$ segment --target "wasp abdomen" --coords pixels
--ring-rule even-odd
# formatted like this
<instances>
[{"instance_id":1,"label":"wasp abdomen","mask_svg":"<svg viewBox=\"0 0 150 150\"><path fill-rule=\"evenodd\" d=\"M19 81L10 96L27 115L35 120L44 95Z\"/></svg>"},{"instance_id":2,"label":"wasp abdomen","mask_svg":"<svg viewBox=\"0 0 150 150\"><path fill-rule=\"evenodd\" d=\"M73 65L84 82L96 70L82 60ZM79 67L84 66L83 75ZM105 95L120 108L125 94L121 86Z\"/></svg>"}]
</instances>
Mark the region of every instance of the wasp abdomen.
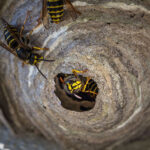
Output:
<instances>
[{"instance_id":1,"label":"wasp abdomen","mask_svg":"<svg viewBox=\"0 0 150 150\"><path fill-rule=\"evenodd\" d=\"M47 0L47 6L48 14L50 15L52 22L57 23L59 23L61 19L64 14L64 10L63 6L64 8L64 4L63 0Z\"/></svg>"},{"instance_id":2,"label":"wasp abdomen","mask_svg":"<svg viewBox=\"0 0 150 150\"><path fill-rule=\"evenodd\" d=\"M86 90L90 89L91 91L95 91L97 94L98 92L97 84L91 79L90 79L87 85Z\"/></svg>"},{"instance_id":3,"label":"wasp abdomen","mask_svg":"<svg viewBox=\"0 0 150 150\"><path fill-rule=\"evenodd\" d=\"M98 93L98 88L96 82L94 80L90 79L86 85L84 90L81 92L85 92L90 94L90 95L95 97Z\"/></svg>"},{"instance_id":4,"label":"wasp abdomen","mask_svg":"<svg viewBox=\"0 0 150 150\"><path fill-rule=\"evenodd\" d=\"M6 40L8 45L9 45L10 48L15 49L17 48L19 44L18 43L15 39L14 36L15 33L17 37L18 32L17 31L13 26L12 30L11 27L9 30L6 26L4 29L4 33L5 39Z\"/></svg>"}]
</instances>

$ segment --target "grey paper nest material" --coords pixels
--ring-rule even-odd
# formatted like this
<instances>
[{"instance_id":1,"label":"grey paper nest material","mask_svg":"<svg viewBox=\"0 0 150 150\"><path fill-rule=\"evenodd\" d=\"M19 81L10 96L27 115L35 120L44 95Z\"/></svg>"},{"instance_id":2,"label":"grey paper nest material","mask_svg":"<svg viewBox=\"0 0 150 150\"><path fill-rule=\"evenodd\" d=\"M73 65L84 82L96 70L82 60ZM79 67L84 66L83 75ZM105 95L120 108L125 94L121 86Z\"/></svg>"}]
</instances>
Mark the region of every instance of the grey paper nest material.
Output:
<instances>
[{"instance_id":1,"label":"grey paper nest material","mask_svg":"<svg viewBox=\"0 0 150 150\"><path fill-rule=\"evenodd\" d=\"M46 59L54 58L56 62L48 63L44 62L39 65L40 68L47 77L48 81L44 80L34 67L30 66L26 66L22 68L21 62L16 58L5 51L1 48L0 52L1 56L0 66L1 72L1 86L2 92L8 104L9 109L4 109L5 105L2 105L5 113L9 112L8 119L14 128L21 129L30 129L31 126L38 130L48 139L54 138L63 148L71 149L81 149L98 150L118 145L123 142L127 142L141 135L150 125L149 119L150 91L150 80L149 76L150 72L150 12L141 6L121 4L115 5L108 3L101 5L89 5L85 2L78 2L77 5L82 14L76 21L72 21L68 14L66 14L66 19L58 25L50 24L50 30L44 30L43 26L38 27L33 34L31 44L39 46L45 46L51 49L44 53ZM58 98L54 93L55 87L54 77L60 73L71 73L72 68L80 70L89 69L85 76L90 76L97 82L99 90L94 108L89 111L83 112L77 112L68 110L62 107ZM25 15L26 10L32 9L32 22L36 24L37 14L40 14L40 1L32 2L23 1L16 5L17 9L13 10L13 15L9 18L5 18L9 21L15 24L21 24ZM27 30L31 29L28 22ZM3 100L1 103L4 104Z\"/></svg>"}]
</instances>

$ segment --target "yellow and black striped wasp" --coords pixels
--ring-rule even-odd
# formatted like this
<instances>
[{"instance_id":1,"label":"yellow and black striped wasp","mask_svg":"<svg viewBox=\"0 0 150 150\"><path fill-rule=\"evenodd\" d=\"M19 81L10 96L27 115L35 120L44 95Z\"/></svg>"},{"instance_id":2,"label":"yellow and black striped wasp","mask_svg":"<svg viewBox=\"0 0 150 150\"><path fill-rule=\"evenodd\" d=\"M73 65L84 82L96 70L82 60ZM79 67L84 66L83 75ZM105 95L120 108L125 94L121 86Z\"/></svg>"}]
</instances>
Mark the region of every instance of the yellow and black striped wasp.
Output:
<instances>
[{"instance_id":1,"label":"yellow and black striped wasp","mask_svg":"<svg viewBox=\"0 0 150 150\"><path fill-rule=\"evenodd\" d=\"M24 29L24 24L26 23L29 12L28 12L23 25L21 28L20 32L18 31L16 27L7 23L7 21L2 18L1 17L1 21L4 27L4 33L5 39L7 43L7 45L5 44L0 40L0 46L1 46L8 51L17 57L21 60L24 62L22 63L33 65L37 68L41 75L46 79L47 79L45 75L41 72L37 65L39 62L44 61L48 61L50 62L55 60L48 60L44 59L41 55L33 51L38 50L49 50L46 48L34 47L30 47L27 45L29 42L28 38L23 37L22 33Z\"/></svg>"},{"instance_id":2,"label":"yellow and black striped wasp","mask_svg":"<svg viewBox=\"0 0 150 150\"><path fill-rule=\"evenodd\" d=\"M77 75L83 73L84 73L88 70L79 71L74 69L72 71L73 74L65 74L61 73L56 76L59 78L60 87L65 90L65 91L67 95L80 101L85 100L91 101L95 101L96 96L97 96L99 90L97 84L94 80L89 77L84 77L81 75Z\"/></svg>"},{"instance_id":3,"label":"yellow and black striped wasp","mask_svg":"<svg viewBox=\"0 0 150 150\"><path fill-rule=\"evenodd\" d=\"M46 29L47 27L49 22L48 17L49 15L51 19L51 23L55 23L57 24L61 21L64 14L64 4L66 4L70 10L70 8L74 11L72 12L71 13L72 17L75 18L77 17L77 14L82 14L77 10L75 8L70 1L71 0L43 0L42 13L41 15L43 15L39 18L42 18L43 25L44 25Z\"/></svg>"}]
</instances>

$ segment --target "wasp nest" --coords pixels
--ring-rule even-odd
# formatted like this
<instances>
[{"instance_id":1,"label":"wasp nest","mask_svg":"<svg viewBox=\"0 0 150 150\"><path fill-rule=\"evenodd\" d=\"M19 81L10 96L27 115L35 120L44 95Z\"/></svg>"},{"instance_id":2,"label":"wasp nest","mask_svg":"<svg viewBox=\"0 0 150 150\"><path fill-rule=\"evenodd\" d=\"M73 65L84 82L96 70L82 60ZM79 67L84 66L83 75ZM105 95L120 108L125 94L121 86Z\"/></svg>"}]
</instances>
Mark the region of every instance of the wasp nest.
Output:
<instances>
[{"instance_id":1,"label":"wasp nest","mask_svg":"<svg viewBox=\"0 0 150 150\"><path fill-rule=\"evenodd\" d=\"M149 119L150 91L150 38L150 12L142 6L114 2L106 3L100 3L96 0L93 4L86 1L76 1L72 4L83 13L74 21L66 10L64 20L59 24L50 24L50 29L46 31L42 25L35 29L31 37L31 44L50 48L43 53L46 59L55 59L55 62L41 62L39 67L49 80L45 80L34 66L25 65L23 68L21 61L0 47L1 61L0 67L1 71L1 84L2 92L8 105L3 105L5 113L9 112L8 119L13 128L22 129L30 129L31 126L40 131L47 139L51 139L51 137L65 149L79 149L98 150L108 148L112 148L120 144L134 139L140 136L150 125ZM54 78L60 73L71 74L72 69L82 70L89 69L83 76L92 78L97 84L99 91L93 108L88 111L78 112L66 109L62 106L60 100L55 93L55 83ZM41 4L39 0L35 2L30 2L26 0L18 2L15 9L5 10L4 17L12 11L11 18L4 18L13 24L22 24L27 10L31 10L32 18L27 22L26 31L32 28L40 14Z\"/></svg>"}]
</instances>

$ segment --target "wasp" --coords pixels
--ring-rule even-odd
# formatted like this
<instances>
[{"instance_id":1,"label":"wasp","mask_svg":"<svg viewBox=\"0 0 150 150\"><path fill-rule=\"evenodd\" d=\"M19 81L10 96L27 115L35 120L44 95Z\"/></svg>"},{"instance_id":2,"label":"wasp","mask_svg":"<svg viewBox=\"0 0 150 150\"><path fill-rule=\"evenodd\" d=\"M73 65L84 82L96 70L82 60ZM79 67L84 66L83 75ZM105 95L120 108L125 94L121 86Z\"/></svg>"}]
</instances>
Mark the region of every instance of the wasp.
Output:
<instances>
[{"instance_id":1,"label":"wasp","mask_svg":"<svg viewBox=\"0 0 150 150\"><path fill-rule=\"evenodd\" d=\"M71 12L72 17L75 18L77 17L77 14L82 14L77 10L75 8L70 1L71 0L43 0L42 9L41 17L39 19L43 18L42 19L43 25L46 27L44 28L48 28L48 24L49 22L48 17L49 15L51 19L51 23L55 23L57 24L61 21L64 14L64 4L66 4L68 8L73 10L73 12Z\"/></svg>"},{"instance_id":2,"label":"wasp","mask_svg":"<svg viewBox=\"0 0 150 150\"><path fill-rule=\"evenodd\" d=\"M82 101L82 99L91 101L95 101L95 99L97 95L99 90L97 84L94 80L89 77L83 77L82 75L78 75L78 74L82 74L86 72L87 70L80 71L73 69L72 72L74 74L62 74L62 73L58 75L59 80L61 88L64 89L67 95L73 97L71 98L75 98Z\"/></svg>"},{"instance_id":3,"label":"wasp","mask_svg":"<svg viewBox=\"0 0 150 150\"><path fill-rule=\"evenodd\" d=\"M20 33L19 31L15 26L8 24L8 23L5 19L1 18L2 23L4 26L4 36L7 43L7 45L5 44L0 40L0 46L1 46L8 51L17 57L21 60L24 62L22 63L33 65L37 68L41 75L46 79L47 79L45 75L41 72L37 65L39 62L44 61L48 61L50 62L55 60L48 60L44 59L41 55L33 51L40 50L48 50L48 48L32 47L28 46L29 40L29 39L24 37L22 34L22 33L24 29L24 24L26 23L27 19L28 15L29 17L29 12L28 12L23 25L21 28Z\"/></svg>"}]
</instances>

